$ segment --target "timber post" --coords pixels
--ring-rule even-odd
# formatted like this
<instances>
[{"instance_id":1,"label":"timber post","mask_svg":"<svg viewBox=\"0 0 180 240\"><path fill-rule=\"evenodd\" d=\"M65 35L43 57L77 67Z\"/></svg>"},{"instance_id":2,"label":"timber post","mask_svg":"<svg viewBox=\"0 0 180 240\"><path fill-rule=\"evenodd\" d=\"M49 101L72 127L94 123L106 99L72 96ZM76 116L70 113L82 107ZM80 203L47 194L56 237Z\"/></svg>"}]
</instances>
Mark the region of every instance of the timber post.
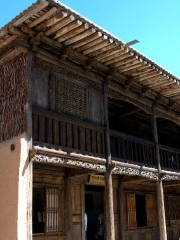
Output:
<instances>
[{"instance_id":1,"label":"timber post","mask_svg":"<svg viewBox=\"0 0 180 240\"><path fill-rule=\"evenodd\" d=\"M119 176L118 186L119 184L119 195L120 211L120 240L125 240L125 221L126 223L125 218L125 211L124 213L125 204L123 190L123 183L121 178Z\"/></svg>"},{"instance_id":2,"label":"timber post","mask_svg":"<svg viewBox=\"0 0 180 240\"><path fill-rule=\"evenodd\" d=\"M113 240L115 239L114 228L114 220L113 201L113 196L112 177L112 172L110 168L112 163L111 156L110 146L109 131L108 109L107 92L107 81L106 79L103 83L104 110L104 117L105 133L105 137L106 157L106 164L105 183L105 193L106 205L105 203L106 208L106 212L105 227L106 225L105 234L105 239L108 240Z\"/></svg>"},{"instance_id":3,"label":"timber post","mask_svg":"<svg viewBox=\"0 0 180 240\"><path fill-rule=\"evenodd\" d=\"M161 167L159 150L158 135L157 131L156 114L156 109L155 105L153 105L152 110L152 120L153 134L155 145L156 151L156 155L158 171L157 191L158 210L158 217L160 236L160 240L167 240L166 223L165 215L164 198L163 187L162 182L161 171Z\"/></svg>"}]
</instances>

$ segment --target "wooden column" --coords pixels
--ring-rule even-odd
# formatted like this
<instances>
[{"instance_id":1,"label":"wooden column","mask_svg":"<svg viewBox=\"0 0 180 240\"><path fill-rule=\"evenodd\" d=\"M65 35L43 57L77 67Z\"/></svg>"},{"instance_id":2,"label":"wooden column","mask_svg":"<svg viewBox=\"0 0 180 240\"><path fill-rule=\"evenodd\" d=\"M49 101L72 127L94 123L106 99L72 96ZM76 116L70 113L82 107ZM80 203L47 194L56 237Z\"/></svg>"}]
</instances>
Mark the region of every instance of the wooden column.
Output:
<instances>
[{"instance_id":1,"label":"wooden column","mask_svg":"<svg viewBox=\"0 0 180 240\"><path fill-rule=\"evenodd\" d=\"M106 205L105 203L106 209L105 229L105 239L108 240L113 240L115 239L114 228L114 220L113 201L113 194L112 177L112 173L110 168L111 164L111 157L110 146L109 129L108 110L107 91L107 81L104 81L103 83L103 87L104 107L104 115L105 133L105 137L106 157L106 164L105 183L105 195Z\"/></svg>"},{"instance_id":2,"label":"wooden column","mask_svg":"<svg viewBox=\"0 0 180 240\"><path fill-rule=\"evenodd\" d=\"M126 221L125 217L126 215L124 209L125 211L125 200L123 192L123 183L121 178L119 176L119 183L118 181L119 191L119 196L120 216L120 240L125 240L125 233Z\"/></svg>"},{"instance_id":3,"label":"wooden column","mask_svg":"<svg viewBox=\"0 0 180 240\"><path fill-rule=\"evenodd\" d=\"M27 80L27 112L26 110L27 117L27 134L28 140L27 138L28 144L28 149L31 150L32 150L32 143L33 145L32 134L32 83L34 76L34 54L31 49L30 49L28 53L28 61ZM29 160L28 167L26 170L28 172L27 177L27 190L28 188L27 195L27 203L28 201L27 210L27 239L30 240L32 239L32 199L33 191L32 193L33 187L33 163L30 158Z\"/></svg>"},{"instance_id":4,"label":"wooden column","mask_svg":"<svg viewBox=\"0 0 180 240\"><path fill-rule=\"evenodd\" d=\"M157 131L156 114L156 108L153 104L152 111L152 120L153 134L156 150L156 155L158 171L157 191L158 209L158 216L160 235L160 240L167 240L166 224L165 215L164 198L163 188L162 184L161 171L161 167L159 150L158 135Z\"/></svg>"}]
</instances>

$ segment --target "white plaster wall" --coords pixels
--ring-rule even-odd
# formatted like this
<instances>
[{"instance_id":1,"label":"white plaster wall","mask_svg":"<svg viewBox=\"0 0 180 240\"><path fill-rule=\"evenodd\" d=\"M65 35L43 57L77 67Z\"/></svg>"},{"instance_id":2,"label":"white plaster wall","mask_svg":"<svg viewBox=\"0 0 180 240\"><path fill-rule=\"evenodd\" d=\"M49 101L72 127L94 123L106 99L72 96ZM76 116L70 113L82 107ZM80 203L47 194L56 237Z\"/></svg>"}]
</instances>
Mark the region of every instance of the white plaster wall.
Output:
<instances>
[{"instance_id":1,"label":"white plaster wall","mask_svg":"<svg viewBox=\"0 0 180 240\"><path fill-rule=\"evenodd\" d=\"M31 204L32 170L32 166L29 162L28 154L29 150L27 138L25 134L23 134L10 140L0 144L0 214L0 239L12 240L16 239L21 240L31 240L31 230L29 230L31 225ZM15 149L12 151L10 148L11 144L15 144Z\"/></svg>"}]
</instances>

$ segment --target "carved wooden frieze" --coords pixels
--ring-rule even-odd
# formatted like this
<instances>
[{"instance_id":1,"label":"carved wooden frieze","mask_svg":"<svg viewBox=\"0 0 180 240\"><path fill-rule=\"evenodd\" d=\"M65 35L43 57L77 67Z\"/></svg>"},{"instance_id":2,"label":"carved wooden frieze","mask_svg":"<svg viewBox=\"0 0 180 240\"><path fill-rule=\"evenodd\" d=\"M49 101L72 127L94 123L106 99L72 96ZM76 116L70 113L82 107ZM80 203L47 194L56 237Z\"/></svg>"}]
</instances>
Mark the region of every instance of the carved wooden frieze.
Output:
<instances>
[{"instance_id":1,"label":"carved wooden frieze","mask_svg":"<svg viewBox=\"0 0 180 240\"><path fill-rule=\"evenodd\" d=\"M102 172L106 172L106 166L102 164L96 163L92 163L78 160L74 159L65 158L52 156L45 154L40 154L38 153L33 156L32 161L36 162L47 163L59 164L64 166L71 167L71 166L83 168L97 171ZM112 174L131 175L135 176L139 176L151 179L152 180L158 180L158 173L150 170L146 170L138 169L132 166L117 166L112 170ZM180 174L179 176L171 175L171 173L166 173L166 174L163 178L163 180L180 180Z\"/></svg>"},{"instance_id":2,"label":"carved wooden frieze","mask_svg":"<svg viewBox=\"0 0 180 240\"><path fill-rule=\"evenodd\" d=\"M50 156L51 155L37 154L32 158L32 161L36 162L49 163L53 163L58 164L67 165L67 167L73 166L80 167L92 170L100 171L101 172L105 172L106 170L106 166L101 164L95 163L85 162L77 160L65 158Z\"/></svg>"},{"instance_id":3,"label":"carved wooden frieze","mask_svg":"<svg viewBox=\"0 0 180 240\"><path fill-rule=\"evenodd\" d=\"M26 131L26 114L27 92L27 76L28 78L27 71L28 61L27 54L22 53L10 60L6 61L0 65L0 123L0 143L14 137L23 132Z\"/></svg>"},{"instance_id":4,"label":"carved wooden frieze","mask_svg":"<svg viewBox=\"0 0 180 240\"><path fill-rule=\"evenodd\" d=\"M147 171L142 171L138 169L132 167L118 166L116 167L115 167L113 171L112 172L112 173L117 174L133 175L140 176L156 180L158 179L158 177L157 173L156 173L149 171L145 170Z\"/></svg>"}]
</instances>

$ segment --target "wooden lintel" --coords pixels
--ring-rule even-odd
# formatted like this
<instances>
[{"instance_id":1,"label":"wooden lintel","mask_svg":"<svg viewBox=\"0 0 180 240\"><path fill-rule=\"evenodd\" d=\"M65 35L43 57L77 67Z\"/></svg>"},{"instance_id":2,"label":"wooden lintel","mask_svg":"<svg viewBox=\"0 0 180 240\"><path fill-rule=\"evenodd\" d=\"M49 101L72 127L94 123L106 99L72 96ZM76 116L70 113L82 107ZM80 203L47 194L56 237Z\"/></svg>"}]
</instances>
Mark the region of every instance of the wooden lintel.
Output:
<instances>
[{"instance_id":1,"label":"wooden lintel","mask_svg":"<svg viewBox=\"0 0 180 240\"><path fill-rule=\"evenodd\" d=\"M143 181L147 182L147 178L140 177L138 176L135 176L133 177L122 178L124 179L120 180L124 183L132 183L145 182Z\"/></svg>"},{"instance_id":2,"label":"wooden lintel","mask_svg":"<svg viewBox=\"0 0 180 240\"><path fill-rule=\"evenodd\" d=\"M71 169L71 170L68 174L68 178L75 177L80 177L84 175L88 175L94 173L95 171L87 169L81 169L83 170L77 169Z\"/></svg>"},{"instance_id":3,"label":"wooden lintel","mask_svg":"<svg viewBox=\"0 0 180 240\"><path fill-rule=\"evenodd\" d=\"M175 181L171 182L163 182L163 187L179 187L180 185L180 181L173 180Z\"/></svg>"},{"instance_id":4,"label":"wooden lintel","mask_svg":"<svg viewBox=\"0 0 180 240\"><path fill-rule=\"evenodd\" d=\"M59 59L62 60L64 60L68 57L69 53L72 49L72 47L71 46L67 46L69 47L65 47L63 50L63 53L60 57Z\"/></svg>"}]
</instances>

